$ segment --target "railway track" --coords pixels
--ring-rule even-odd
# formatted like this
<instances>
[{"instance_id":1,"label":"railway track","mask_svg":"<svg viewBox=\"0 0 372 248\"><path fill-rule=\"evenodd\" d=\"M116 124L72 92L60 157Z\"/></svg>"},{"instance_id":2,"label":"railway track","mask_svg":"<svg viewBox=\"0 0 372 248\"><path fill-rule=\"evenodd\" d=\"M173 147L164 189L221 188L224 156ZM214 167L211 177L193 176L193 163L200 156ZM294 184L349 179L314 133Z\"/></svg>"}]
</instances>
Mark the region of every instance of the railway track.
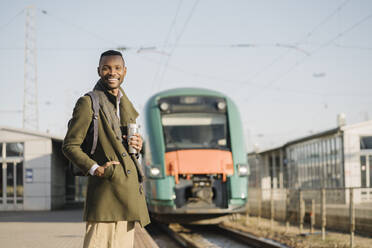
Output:
<instances>
[{"instance_id":1,"label":"railway track","mask_svg":"<svg viewBox=\"0 0 372 248\"><path fill-rule=\"evenodd\" d=\"M177 243L177 247L200 248L219 248L226 247L241 248L245 247L252 248L286 248L288 247L270 240L256 237L240 231L221 225L182 225L174 223L168 225L157 223L155 225L157 231L161 230L163 234L167 234L168 238L174 239L171 241ZM176 247L174 244L170 245L170 243L156 238L150 233L158 244L160 248Z\"/></svg>"},{"instance_id":2,"label":"railway track","mask_svg":"<svg viewBox=\"0 0 372 248\"><path fill-rule=\"evenodd\" d=\"M163 224L158 223L154 221L152 221L146 228L147 231L158 246L160 248L182 248L184 247L182 243L178 240L169 232L169 228Z\"/></svg>"}]
</instances>

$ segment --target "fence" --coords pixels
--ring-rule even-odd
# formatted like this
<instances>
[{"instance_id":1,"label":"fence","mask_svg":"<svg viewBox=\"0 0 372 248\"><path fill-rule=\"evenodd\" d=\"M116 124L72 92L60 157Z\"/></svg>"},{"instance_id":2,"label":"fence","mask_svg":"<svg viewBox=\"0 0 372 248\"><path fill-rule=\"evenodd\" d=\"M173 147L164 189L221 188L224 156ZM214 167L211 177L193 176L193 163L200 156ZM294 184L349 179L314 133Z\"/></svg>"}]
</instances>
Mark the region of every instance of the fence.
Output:
<instances>
[{"instance_id":1,"label":"fence","mask_svg":"<svg viewBox=\"0 0 372 248\"><path fill-rule=\"evenodd\" d=\"M254 216L269 218L273 221L285 222L288 227L291 224L299 226L299 232L302 232L304 225L310 225L311 232L316 227L321 229L323 240L325 237L325 233L326 229L335 230L345 232L350 232L350 242L352 248L353 242L354 232L366 235L372 235L372 188L341 188L333 189L329 188L323 189L304 189L300 190L288 189L271 189L249 188L249 199L247 205L248 214Z\"/></svg>"}]
</instances>

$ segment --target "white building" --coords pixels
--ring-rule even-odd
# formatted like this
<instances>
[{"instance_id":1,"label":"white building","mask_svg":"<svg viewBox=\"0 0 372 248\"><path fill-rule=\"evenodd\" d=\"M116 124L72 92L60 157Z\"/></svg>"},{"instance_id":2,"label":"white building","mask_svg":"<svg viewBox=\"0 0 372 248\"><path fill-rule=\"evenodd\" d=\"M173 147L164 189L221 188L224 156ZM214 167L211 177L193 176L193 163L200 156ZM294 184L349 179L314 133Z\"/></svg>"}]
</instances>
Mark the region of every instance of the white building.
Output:
<instances>
[{"instance_id":1,"label":"white building","mask_svg":"<svg viewBox=\"0 0 372 248\"><path fill-rule=\"evenodd\" d=\"M0 172L0 210L49 210L63 207L70 194L74 198L75 193L75 178L66 174L67 162L61 151L62 138L51 136L47 134L20 129L4 127L0 127L0 161L2 165Z\"/></svg>"},{"instance_id":2,"label":"white building","mask_svg":"<svg viewBox=\"0 0 372 248\"><path fill-rule=\"evenodd\" d=\"M304 189L331 188L341 188L358 187L356 202L372 202L372 121L368 121L351 125L340 126L336 128L288 142L282 146L256 153L252 153L248 154L251 173L249 182L251 187L258 187L263 189L276 188Z\"/></svg>"}]
</instances>

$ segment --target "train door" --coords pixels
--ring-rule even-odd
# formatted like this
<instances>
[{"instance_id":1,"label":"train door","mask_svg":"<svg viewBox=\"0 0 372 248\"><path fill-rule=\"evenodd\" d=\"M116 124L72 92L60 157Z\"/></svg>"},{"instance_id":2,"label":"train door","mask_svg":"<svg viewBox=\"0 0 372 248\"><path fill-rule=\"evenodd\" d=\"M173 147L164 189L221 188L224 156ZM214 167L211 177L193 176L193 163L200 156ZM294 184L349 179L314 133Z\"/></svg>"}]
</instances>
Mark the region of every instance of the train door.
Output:
<instances>
[{"instance_id":1,"label":"train door","mask_svg":"<svg viewBox=\"0 0 372 248\"><path fill-rule=\"evenodd\" d=\"M23 149L23 143L0 143L1 159L0 182L0 210L19 210L23 209L23 158L12 156L13 155L14 148Z\"/></svg>"}]
</instances>

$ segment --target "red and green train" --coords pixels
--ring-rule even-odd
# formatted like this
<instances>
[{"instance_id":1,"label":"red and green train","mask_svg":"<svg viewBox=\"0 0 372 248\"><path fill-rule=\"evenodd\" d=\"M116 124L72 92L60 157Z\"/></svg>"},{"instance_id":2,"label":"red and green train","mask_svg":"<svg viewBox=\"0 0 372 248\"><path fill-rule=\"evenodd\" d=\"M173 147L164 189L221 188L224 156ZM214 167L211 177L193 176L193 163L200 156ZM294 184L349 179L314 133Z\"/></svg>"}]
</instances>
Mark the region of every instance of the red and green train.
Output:
<instances>
[{"instance_id":1,"label":"red and green train","mask_svg":"<svg viewBox=\"0 0 372 248\"><path fill-rule=\"evenodd\" d=\"M142 161L146 177L145 186L146 196L150 212L155 218L166 221L191 222L203 222L203 220L217 219L221 216L244 211L247 198L249 169L247 159L242 125L238 109L231 99L223 94L211 90L196 88L179 88L158 93L150 98L145 107L145 126L146 130L144 156Z\"/></svg>"}]
</instances>

